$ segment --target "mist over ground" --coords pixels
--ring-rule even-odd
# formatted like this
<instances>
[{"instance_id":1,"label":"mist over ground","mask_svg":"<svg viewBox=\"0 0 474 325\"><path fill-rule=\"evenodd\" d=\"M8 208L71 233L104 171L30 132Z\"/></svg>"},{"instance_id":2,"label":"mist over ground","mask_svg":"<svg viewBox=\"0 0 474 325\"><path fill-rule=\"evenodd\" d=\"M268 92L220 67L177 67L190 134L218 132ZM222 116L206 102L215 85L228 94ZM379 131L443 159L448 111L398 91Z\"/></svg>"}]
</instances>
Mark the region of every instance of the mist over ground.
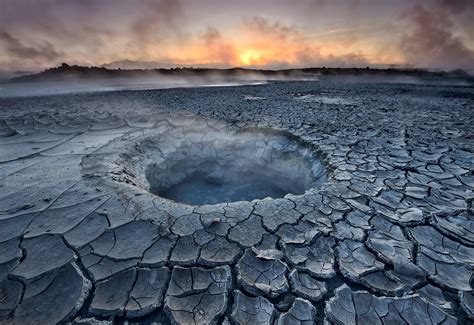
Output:
<instances>
[{"instance_id":1,"label":"mist over ground","mask_svg":"<svg viewBox=\"0 0 474 325\"><path fill-rule=\"evenodd\" d=\"M266 79L251 79L253 78L231 80L219 78L180 78L165 76L167 77L145 78L81 80L81 79L62 81L51 81L38 83L34 82L20 83L8 83L0 84L0 97L12 97L35 96L72 93L95 92L130 90L144 90L173 88L196 87L228 86L247 85L256 85L265 83Z\"/></svg>"},{"instance_id":2,"label":"mist over ground","mask_svg":"<svg viewBox=\"0 0 474 325\"><path fill-rule=\"evenodd\" d=\"M0 97L13 97L46 95L70 93L128 90L144 90L174 88L261 85L269 82L312 81L343 83L388 83L458 85L465 86L474 84L474 77L461 70L457 70L449 72L433 72L416 69L382 69L360 68L316 68L273 70L261 70L237 68L223 69L194 68L148 69L110 69L102 67L85 67L63 63L60 67L46 69L38 74L28 74L10 79L0 84Z\"/></svg>"}]
</instances>

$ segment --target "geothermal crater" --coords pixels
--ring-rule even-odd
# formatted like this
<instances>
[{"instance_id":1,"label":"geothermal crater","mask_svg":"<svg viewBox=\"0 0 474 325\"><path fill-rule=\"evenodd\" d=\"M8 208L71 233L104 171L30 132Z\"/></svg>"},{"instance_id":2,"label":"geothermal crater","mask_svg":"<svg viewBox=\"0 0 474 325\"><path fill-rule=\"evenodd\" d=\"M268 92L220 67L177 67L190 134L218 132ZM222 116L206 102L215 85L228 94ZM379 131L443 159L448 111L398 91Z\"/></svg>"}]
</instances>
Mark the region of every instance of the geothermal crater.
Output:
<instances>
[{"instance_id":1,"label":"geothermal crater","mask_svg":"<svg viewBox=\"0 0 474 325\"><path fill-rule=\"evenodd\" d=\"M140 143L139 150L147 159L135 159L135 167L142 171L140 177L145 187L152 193L168 199L193 205L214 204L268 198L280 198L288 194L300 195L309 189L317 187L325 180L325 169L314 153L314 148L304 145L299 141L275 130L258 130L237 131L221 130L210 133L203 130L183 129L182 136L164 141L164 136L148 137Z\"/></svg>"}]
</instances>

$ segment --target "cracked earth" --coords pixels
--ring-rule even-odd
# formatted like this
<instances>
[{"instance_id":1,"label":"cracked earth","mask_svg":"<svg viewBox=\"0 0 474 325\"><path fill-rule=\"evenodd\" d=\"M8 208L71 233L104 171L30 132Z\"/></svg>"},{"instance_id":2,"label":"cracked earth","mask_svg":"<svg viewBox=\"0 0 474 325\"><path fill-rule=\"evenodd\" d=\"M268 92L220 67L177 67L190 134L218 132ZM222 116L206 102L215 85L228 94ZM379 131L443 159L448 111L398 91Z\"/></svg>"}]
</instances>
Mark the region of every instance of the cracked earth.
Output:
<instances>
[{"instance_id":1,"label":"cracked earth","mask_svg":"<svg viewBox=\"0 0 474 325\"><path fill-rule=\"evenodd\" d=\"M474 213L472 204L474 197L474 89L470 87L312 82L289 82L255 86L115 92L0 99L0 324L105 324L109 323L206 324L469 324L474 318ZM196 164L206 166L209 158L223 159L225 165L256 172L289 186L281 197L192 205L160 197L160 186L186 177L186 171ZM247 134L239 151L224 141ZM299 159L282 164L277 149ZM288 146L272 139L283 136L291 140Z\"/></svg>"}]
</instances>

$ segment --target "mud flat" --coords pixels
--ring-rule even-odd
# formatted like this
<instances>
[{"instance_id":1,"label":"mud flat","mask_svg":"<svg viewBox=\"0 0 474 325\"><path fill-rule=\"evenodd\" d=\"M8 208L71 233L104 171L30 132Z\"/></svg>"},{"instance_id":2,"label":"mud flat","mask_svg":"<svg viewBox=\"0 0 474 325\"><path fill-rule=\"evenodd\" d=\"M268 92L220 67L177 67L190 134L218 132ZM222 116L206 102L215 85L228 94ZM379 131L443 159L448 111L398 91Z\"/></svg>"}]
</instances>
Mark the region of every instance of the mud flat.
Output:
<instances>
[{"instance_id":1,"label":"mud flat","mask_svg":"<svg viewBox=\"0 0 474 325\"><path fill-rule=\"evenodd\" d=\"M469 323L474 317L473 279L474 263L474 87L466 86L325 82L278 82L255 86L174 89L73 94L0 99L0 324L105 324L115 322L198 324L286 324Z\"/></svg>"}]
</instances>

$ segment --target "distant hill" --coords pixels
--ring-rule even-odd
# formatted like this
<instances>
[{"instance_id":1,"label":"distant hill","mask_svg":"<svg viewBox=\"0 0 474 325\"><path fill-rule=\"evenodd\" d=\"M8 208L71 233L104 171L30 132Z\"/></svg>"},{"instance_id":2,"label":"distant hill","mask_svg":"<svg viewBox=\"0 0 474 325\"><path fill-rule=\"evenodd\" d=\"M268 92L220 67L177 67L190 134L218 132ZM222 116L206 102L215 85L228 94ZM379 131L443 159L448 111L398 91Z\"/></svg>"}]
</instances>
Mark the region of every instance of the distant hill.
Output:
<instances>
[{"instance_id":1,"label":"distant hill","mask_svg":"<svg viewBox=\"0 0 474 325\"><path fill-rule=\"evenodd\" d=\"M103 64L99 67L103 68L112 69L135 70L159 69L168 69L177 67L178 66L172 63L167 63L152 61L143 61L123 60L115 61L108 63Z\"/></svg>"},{"instance_id":2,"label":"distant hill","mask_svg":"<svg viewBox=\"0 0 474 325\"><path fill-rule=\"evenodd\" d=\"M400 77L411 77L431 79L448 78L459 80L464 80L470 82L474 82L474 78L462 70L458 70L449 72L433 72L417 69L401 69L345 68L326 68L326 67L295 69L275 70L262 70L238 68L221 69L203 68L165 68L143 69L111 69L103 67L88 67L73 65L69 65L64 62L61 66L44 70L43 72L12 78L8 82L30 82L53 81L78 80L115 79L142 78L154 78L168 76L181 77L222 78L233 79L244 78L269 79L290 78L295 79L314 78L322 76L369 76L385 78ZM129 61L131 67L134 61Z\"/></svg>"},{"instance_id":3,"label":"distant hill","mask_svg":"<svg viewBox=\"0 0 474 325\"><path fill-rule=\"evenodd\" d=\"M211 68L216 67L225 68L224 66L215 64L180 64L169 62L147 61L138 61L130 60L126 59L103 64L99 67L110 69L135 70L139 70L162 69L167 69L188 67L199 68Z\"/></svg>"},{"instance_id":4,"label":"distant hill","mask_svg":"<svg viewBox=\"0 0 474 325\"><path fill-rule=\"evenodd\" d=\"M0 67L0 82L8 81L10 79L21 76L25 75L29 75L34 74L39 72L37 71L24 71L20 70L18 71L2 70Z\"/></svg>"}]
</instances>

